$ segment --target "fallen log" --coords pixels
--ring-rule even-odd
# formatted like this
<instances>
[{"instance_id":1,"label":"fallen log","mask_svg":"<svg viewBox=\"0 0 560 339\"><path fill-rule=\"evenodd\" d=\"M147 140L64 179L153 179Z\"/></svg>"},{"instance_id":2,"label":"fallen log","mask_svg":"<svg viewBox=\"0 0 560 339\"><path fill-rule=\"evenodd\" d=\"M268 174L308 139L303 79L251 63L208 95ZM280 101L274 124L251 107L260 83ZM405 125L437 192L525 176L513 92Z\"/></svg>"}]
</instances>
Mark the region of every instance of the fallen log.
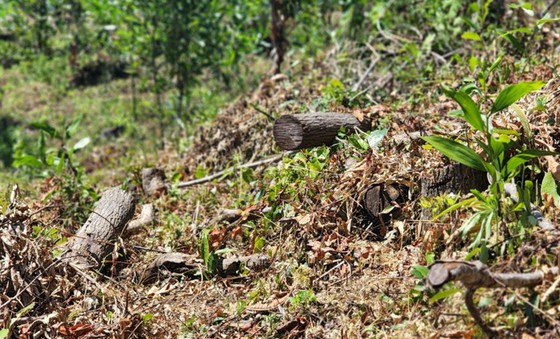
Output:
<instances>
[{"instance_id":1,"label":"fallen log","mask_svg":"<svg viewBox=\"0 0 560 339\"><path fill-rule=\"evenodd\" d=\"M145 270L136 273L137 280L143 284L150 284L158 280L161 274L166 271L193 277L204 270L203 260L196 255L176 252L160 254ZM268 256L260 254L255 254L246 256L227 258L228 259L219 258L216 269L218 274L222 276L237 275L241 267L245 267L254 270L261 270L270 266L271 261Z\"/></svg>"},{"instance_id":2,"label":"fallen log","mask_svg":"<svg viewBox=\"0 0 560 339\"><path fill-rule=\"evenodd\" d=\"M274 122L273 131L274 138L279 147L284 150L296 150L314 147L322 145L331 145L336 139L338 133L341 128L345 128L348 132L354 132L358 130L366 131L371 129L371 121L367 119L360 121L352 114L327 112L325 113L307 113L292 115L283 115Z\"/></svg>"},{"instance_id":3,"label":"fallen log","mask_svg":"<svg viewBox=\"0 0 560 339\"><path fill-rule=\"evenodd\" d=\"M219 260L218 269L219 273L223 276L232 275L236 275L240 273L239 269L243 266L249 269L255 270L259 270L264 269L270 266L271 262L270 258L266 255L258 254L251 255L239 257L235 257Z\"/></svg>"},{"instance_id":4,"label":"fallen log","mask_svg":"<svg viewBox=\"0 0 560 339\"><path fill-rule=\"evenodd\" d=\"M168 271L183 274L189 276L193 276L202 270L203 264L203 260L198 258L197 256L184 253L174 252L160 254L144 271L137 272L136 276L140 283L145 284L151 284L158 280L161 272Z\"/></svg>"},{"instance_id":5,"label":"fallen log","mask_svg":"<svg viewBox=\"0 0 560 339\"><path fill-rule=\"evenodd\" d=\"M113 249L115 240L122 232L134 213L135 206L133 197L122 189L115 187L104 192L101 198L83 226L78 230L75 236L71 237L64 247L63 261L73 264L81 268L86 268L99 267L102 263L103 259L109 255Z\"/></svg>"}]
</instances>

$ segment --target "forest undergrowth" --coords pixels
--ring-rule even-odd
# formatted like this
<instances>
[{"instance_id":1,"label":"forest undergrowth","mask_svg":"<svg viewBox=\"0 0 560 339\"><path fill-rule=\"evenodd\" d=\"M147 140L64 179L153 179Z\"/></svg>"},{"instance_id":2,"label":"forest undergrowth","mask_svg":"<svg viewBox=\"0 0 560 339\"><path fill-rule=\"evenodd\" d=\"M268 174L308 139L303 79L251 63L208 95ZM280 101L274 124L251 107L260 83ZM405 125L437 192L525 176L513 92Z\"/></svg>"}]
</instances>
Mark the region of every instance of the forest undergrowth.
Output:
<instances>
[{"instance_id":1,"label":"forest undergrowth","mask_svg":"<svg viewBox=\"0 0 560 339\"><path fill-rule=\"evenodd\" d=\"M278 66L262 55L252 55L239 66L250 74L240 88L213 96L217 89L227 90L211 70L202 70L192 92L183 93L204 116L184 119L167 106L181 94L172 89L184 74L176 74L162 93L147 79L132 86L131 77L84 86L62 88L37 72L37 65L25 62L1 69L2 101L0 127L12 130L10 162L16 169L0 174L2 194L0 201L0 287L0 337L231 338L260 337L354 338L359 337L442 337L469 338L489 335L466 307L463 284L448 281L437 289L429 284L430 265L438 260L481 261L494 273L553 272L558 265L558 148L560 138L558 20L553 16L528 15L527 8L511 2L501 18L526 25L503 33L482 23L493 20L488 11L475 29L441 35L447 18L435 17L431 27L410 27L391 16L393 26L371 19L376 33L362 42L343 38L348 31L332 33L332 40L313 55L296 47L284 56L282 72L271 71ZM500 287L476 290L475 304L484 322L501 336L556 337L560 334L558 276L529 288ZM135 198L137 216L145 204L152 204L156 215L135 234L123 233L112 242L113 251L94 269L85 270L64 260L64 246L91 214L104 190L118 186ZM371 120L371 131L340 131L335 143L302 150L283 151L275 143L272 130L278 116L310 112L337 112ZM164 184L153 194L148 194L143 177L144 168L158 168L164 175ZM220 269L224 260L262 254L263 264L244 263L231 272ZM457 176L446 181L464 183L456 189L439 191L433 181L444 172ZM158 258L168 253L183 253L182 259L157 265ZM483 180L468 188L466 172ZM43 61L42 67L57 67L55 58ZM142 117L135 120L127 114L134 109ZM517 188L514 194L506 192L507 183ZM465 43L454 47L453 36ZM203 110L220 106L216 114ZM160 103L166 118L158 116ZM157 273L145 278L155 266ZM544 219L553 227L542 227Z\"/></svg>"}]
</instances>

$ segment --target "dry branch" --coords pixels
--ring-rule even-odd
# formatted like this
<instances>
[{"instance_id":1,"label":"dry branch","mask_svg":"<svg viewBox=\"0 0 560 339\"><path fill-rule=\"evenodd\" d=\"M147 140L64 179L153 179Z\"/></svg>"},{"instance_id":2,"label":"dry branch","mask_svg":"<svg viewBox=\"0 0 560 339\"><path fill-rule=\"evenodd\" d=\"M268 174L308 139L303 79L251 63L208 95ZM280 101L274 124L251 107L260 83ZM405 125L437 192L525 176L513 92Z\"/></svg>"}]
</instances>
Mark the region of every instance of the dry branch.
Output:
<instances>
[{"instance_id":1,"label":"dry branch","mask_svg":"<svg viewBox=\"0 0 560 339\"><path fill-rule=\"evenodd\" d=\"M449 281L460 281L467 289L465 293L465 300L467 308L475 321L483 330L489 336L495 335L497 332L485 323L474 303L473 298L474 292L479 288L513 288L534 287L541 284L544 280L553 280L558 274L558 267L551 268L549 272L536 271L531 273L492 273L487 266L479 261L470 262L458 260L439 260L429 266L430 270L427 281L431 287L438 288Z\"/></svg>"},{"instance_id":2,"label":"dry branch","mask_svg":"<svg viewBox=\"0 0 560 339\"><path fill-rule=\"evenodd\" d=\"M124 235L129 236L139 233L147 226L153 222L154 218L154 208L152 204L145 204L142 206L142 210L139 217L129 222L125 230Z\"/></svg>"},{"instance_id":3,"label":"dry branch","mask_svg":"<svg viewBox=\"0 0 560 339\"><path fill-rule=\"evenodd\" d=\"M104 192L101 198L85 223L78 231L75 236L71 237L64 247L66 251L63 257L64 261L72 263L79 267L85 268L94 267L98 267L106 256L110 254L114 246L113 242L122 232L134 213L134 199L130 194L119 188L113 188Z\"/></svg>"},{"instance_id":4,"label":"dry branch","mask_svg":"<svg viewBox=\"0 0 560 339\"><path fill-rule=\"evenodd\" d=\"M244 164L228 169L221 171L205 177L184 182L177 183L177 188L183 188L203 183L208 182L217 178L231 174L236 169L249 168L253 168L262 165L281 160L285 155L289 154L289 151L284 153L280 154L264 159L257 161Z\"/></svg>"},{"instance_id":5,"label":"dry branch","mask_svg":"<svg viewBox=\"0 0 560 339\"><path fill-rule=\"evenodd\" d=\"M344 128L349 131L354 132L359 129L366 131L371 129L371 123L367 118L360 122L353 114L327 112L325 113L308 113L292 115L284 115L277 119L274 125L273 130L274 139L281 149L288 150L298 150L323 145L329 145L334 142L340 129Z\"/></svg>"}]
</instances>

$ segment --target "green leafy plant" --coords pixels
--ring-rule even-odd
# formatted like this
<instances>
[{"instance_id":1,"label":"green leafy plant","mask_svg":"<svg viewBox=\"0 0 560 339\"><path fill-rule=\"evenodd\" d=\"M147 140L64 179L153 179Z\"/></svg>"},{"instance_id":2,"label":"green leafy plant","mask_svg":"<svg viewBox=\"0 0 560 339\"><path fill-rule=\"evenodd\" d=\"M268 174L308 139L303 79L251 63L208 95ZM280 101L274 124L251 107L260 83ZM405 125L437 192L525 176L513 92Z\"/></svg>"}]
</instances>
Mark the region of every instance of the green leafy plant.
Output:
<instances>
[{"instance_id":1,"label":"green leafy plant","mask_svg":"<svg viewBox=\"0 0 560 339\"><path fill-rule=\"evenodd\" d=\"M206 228L201 231L200 238L200 255L206 267L207 271L205 274L210 273L214 273L217 268L218 259L218 255L213 251L211 251L210 240L209 235L210 237L210 229Z\"/></svg>"},{"instance_id":2,"label":"green leafy plant","mask_svg":"<svg viewBox=\"0 0 560 339\"><path fill-rule=\"evenodd\" d=\"M40 131L39 139L34 152L29 152L23 151L15 157L13 164L14 167L24 166L41 170L46 168L59 175L66 167L77 175L77 171L72 162L75 153L85 147L90 143L91 139L87 137L81 139L70 147L67 146L67 142L76 132L82 120L82 116L78 116L60 130L45 122L33 122L29 126ZM47 148L47 144L48 138L55 140L60 144L58 148Z\"/></svg>"},{"instance_id":3,"label":"green leafy plant","mask_svg":"<svg viewBox=\"0 0 560 339\"><path fill-rule=\"evenodd\" d=\"M370 150L375 151L378 149L379 145L383 140L387 133L387 129L385 128L383 129L376 130L365 132L359 131L356 133L346 136L346 132L343 130L340 131L338 139L341 143L340 145L344 148L346 148L346 142L343 140L347 138L348 145L355 149L360 153L366 153L370 151Z\"/></svg>"},{"instance_id":4,"label":"green leafy plant","mask_svg":"<svg viewBox=\"0 0 560 339\"><path fill-rule=\"evenodd\" d=\"M312 290L301 290L297 292L297 294L293 297L289 298L289 301L291 305L295 308L299 307L303 307L304 308L317 301L317 299L315 295Z\"/></svg>"},{"instance_id":5,"label":"green leafy plant","mask_svg":"<svg viewBox=\"0 0 560 339\"><path fill-rule=\"evenodd\" d=\"M13 166L21 168L30 178L37 178L56 177L57 189L51 190L43 199L48 200L57 196L70 203L64 210L63 218L71 223L83 221L87 217L88 209L98 197L94 189L84 184L82 167L76 163L76 153L86 147L90 142L90 137L85 137L69 146L69 140L75 135L82 120L82 116L78 116L69 123L58 129L46 122L33 122L29 126L39 131L39 138L33 150L22 147L16 149ZM53 143L55 147L50 147Z\"/></svg>"},{"instance_id":6,"label":"green leafy plant","mask_svg":"<svg viewBox=\"0 0 560 339\"><path fill-rule=\"evenodd\" d=\"M11 328L14 323L19 319L23 317L31 311L32 311L36 304L33 302L20 310L16 313L16 317L15 318L10 320L10 324L8 328L4 328L0 329L0 339L9 338L11 333Z\"/></svg>"},{"instance_id":7,"label":"green leafy plant","mask_svg":"<svg viewBox=\"0 0 560 339\"><path fill-rule=\"evenodd\" d=\"M524 82L509 86L499 93L490 110L487 114L483 114L478 106L464 90L456 91L444 86L443 90L446 95L456 101L462 107L462 116L473 129L473 136L475 144L481 149L483 154L479 155L474 146L469 147L458 141L438 136L427 136L422 138L440 152L450 159L477 170L487 172L490 183L486 193L471 189L472 197L459 202L439 214L436 218L459 208L468 206L476 212L460 227L464 236L476 232L476 236L470 246L472 248L481 246L481 259L488 258L488 245L491 237L495 234L497 225L506 236L505 217L507 212L504 184L511 181L525 166L526 162L541 156L557 154L553 152L531 149L525 149L516 142L517 131L493 128L492 117L497 113L509 107L526 94L542 88L543 82L535 82Z\"/></svg>"}]
</instances>

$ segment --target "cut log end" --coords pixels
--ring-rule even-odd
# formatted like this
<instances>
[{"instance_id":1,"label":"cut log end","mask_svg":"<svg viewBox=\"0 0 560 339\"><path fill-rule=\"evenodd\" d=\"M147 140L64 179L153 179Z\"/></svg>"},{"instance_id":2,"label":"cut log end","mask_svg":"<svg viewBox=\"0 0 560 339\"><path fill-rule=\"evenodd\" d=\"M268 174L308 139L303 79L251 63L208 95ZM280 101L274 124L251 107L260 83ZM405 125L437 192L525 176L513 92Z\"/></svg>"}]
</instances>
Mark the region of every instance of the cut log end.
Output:
<instances>
[{"instance_id":1,"label":"cut log end","mask_svg":"<svg viewBox=\"0 0 560 339\"><path fill-rule=\"evenodd\" d=\"M296 150L314 147L324 145L331 145L336 141L336 137L340 129L344 128L349 132L354 132L359 129L365 131L371 129L371 122L368 118L360 121L352 114L329 112L321 113L304 113L293 115L284 115L277 119L273 128L273 134L276 142L281 149L286 150Z\"/></svg>"},{"instance_id":2,"label":"cut log end","mask_svg":"<svg viewBox=\"0 0 560 339\"><path fill-rule=\"evenodd\" d=\"M299 120L293 116L289 115L285 115L277 119L274 125L273 134L274 138L279 145L284 149L289 150L294 150L299 149L302 143L303 139L303 127Z\"/></svg>"}]
</instances>

